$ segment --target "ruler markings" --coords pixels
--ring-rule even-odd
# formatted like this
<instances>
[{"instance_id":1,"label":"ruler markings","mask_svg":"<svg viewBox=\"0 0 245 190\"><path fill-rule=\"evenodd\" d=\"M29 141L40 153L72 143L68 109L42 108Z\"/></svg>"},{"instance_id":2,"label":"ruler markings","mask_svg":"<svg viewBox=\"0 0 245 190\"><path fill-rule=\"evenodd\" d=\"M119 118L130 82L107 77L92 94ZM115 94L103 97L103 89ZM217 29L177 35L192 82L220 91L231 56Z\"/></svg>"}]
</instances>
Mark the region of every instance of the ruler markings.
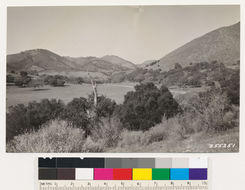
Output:
<instances>
[{"instance_id":1,"label":"ruler markings","mask_svg":"<svg viewBox=\"0 0 245 190\"><path fill-rule=\"evenodd\" d=\"M104 181L55 181L55 182L46 180L48 181L40 181L39 184L39 190L206 190L208 189L208 185L207 181L195 181L189 182L185 181L179 182L181 181L162 182L150 181L123 181L125 182L118 181L116 182Z\"/></svg>"}]
</instances>

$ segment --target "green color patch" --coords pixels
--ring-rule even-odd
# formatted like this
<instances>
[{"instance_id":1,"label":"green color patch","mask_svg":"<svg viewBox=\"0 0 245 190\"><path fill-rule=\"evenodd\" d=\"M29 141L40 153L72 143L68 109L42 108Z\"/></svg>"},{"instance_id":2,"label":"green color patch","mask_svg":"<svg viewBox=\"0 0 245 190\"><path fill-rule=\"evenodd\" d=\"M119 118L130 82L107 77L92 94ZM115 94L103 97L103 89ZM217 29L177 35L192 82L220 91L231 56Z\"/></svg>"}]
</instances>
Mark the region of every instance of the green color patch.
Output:
<instances>
[{"instance_id":1,"label":"green color patch","mask_svg":"<svg viewBox=\"0 0 245 190\"><path fill-rule=\"evenodd\" d=\"M165 169L157 168L153 168L152 171L152 180L170 180L170 169L166 168L167 169L163 168Z\"/></svg>"}]
</instances>

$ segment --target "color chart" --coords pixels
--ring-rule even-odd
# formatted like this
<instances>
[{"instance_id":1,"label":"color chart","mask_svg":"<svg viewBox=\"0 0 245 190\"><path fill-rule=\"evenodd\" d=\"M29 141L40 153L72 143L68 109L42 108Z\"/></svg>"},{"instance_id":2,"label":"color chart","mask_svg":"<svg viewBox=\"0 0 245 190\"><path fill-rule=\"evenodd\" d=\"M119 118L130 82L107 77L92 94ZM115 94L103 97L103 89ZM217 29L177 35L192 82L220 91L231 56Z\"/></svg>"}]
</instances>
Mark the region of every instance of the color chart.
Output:
<instances>
[{"instance_id":1,"label":"color chart","mask_svg":"<svg viewBox=\"0 0 245 190\"><path fill-rule=\"evenodd\" d=\"M91 186L101 187L105 188L105 183L109 189L109 184L115 187L121 187L122 183L128 186L136 188L140 186L156 187L157 186L163 188L172 186L179 183L179 187L191 187L194 183L200 189L207 189L208 171L208 163L207 158L131 158L73 158L70 157L66 158L39 158L38 163L38 168L39 190L50 190L46 187L55 187L59 190L59 186L64 188L72 184L75 185L73 189L80 187L80 189L85 189Z\"/></svg>"}]
</instances>

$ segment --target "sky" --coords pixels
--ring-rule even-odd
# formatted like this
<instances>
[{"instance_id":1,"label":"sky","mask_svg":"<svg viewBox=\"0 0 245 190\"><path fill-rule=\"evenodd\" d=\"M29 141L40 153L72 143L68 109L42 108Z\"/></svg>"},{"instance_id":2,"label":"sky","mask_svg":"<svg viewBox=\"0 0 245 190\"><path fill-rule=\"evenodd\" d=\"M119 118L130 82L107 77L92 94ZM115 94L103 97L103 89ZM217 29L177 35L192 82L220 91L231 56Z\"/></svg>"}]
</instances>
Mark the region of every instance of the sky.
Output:
<instances>
[{"instance_id":1,"label":"sky","mask_svg":"<svg viewBox=\"0 0 245 190\"><path fill-rule=\"evenodd\" d=\"M231 25L240 21L240 7L237 5L218 5L212 6L201 5L197 6L100 6L61 7L9 7L7 15L7 53L12 54L31 49L47 49L62 56L81 57L93 56L100 57L107 55L116 55L128 60L136 64L140 64L147 60L153 60L161 58L175 49L196 38L206 33L218 28Z\"/></svg>"}]
</instances>

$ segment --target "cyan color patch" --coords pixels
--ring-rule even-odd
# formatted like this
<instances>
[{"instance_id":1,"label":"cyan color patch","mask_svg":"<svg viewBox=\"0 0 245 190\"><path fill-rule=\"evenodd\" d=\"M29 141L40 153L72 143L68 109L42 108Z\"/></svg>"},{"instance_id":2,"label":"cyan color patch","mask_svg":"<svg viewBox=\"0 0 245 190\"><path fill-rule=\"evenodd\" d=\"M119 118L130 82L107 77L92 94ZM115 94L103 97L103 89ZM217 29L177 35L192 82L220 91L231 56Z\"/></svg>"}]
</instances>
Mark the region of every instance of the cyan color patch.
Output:
<instances>
[{"instance_id":1,"label":"cyan color patch","mask_svg":"<svg viewBox=\"0 0 245 190\"><path fill-rule=\"evenodd\" d=\"M170 180L189 180L189 168L170 168Z\"/></svg>"}]
</instances>

